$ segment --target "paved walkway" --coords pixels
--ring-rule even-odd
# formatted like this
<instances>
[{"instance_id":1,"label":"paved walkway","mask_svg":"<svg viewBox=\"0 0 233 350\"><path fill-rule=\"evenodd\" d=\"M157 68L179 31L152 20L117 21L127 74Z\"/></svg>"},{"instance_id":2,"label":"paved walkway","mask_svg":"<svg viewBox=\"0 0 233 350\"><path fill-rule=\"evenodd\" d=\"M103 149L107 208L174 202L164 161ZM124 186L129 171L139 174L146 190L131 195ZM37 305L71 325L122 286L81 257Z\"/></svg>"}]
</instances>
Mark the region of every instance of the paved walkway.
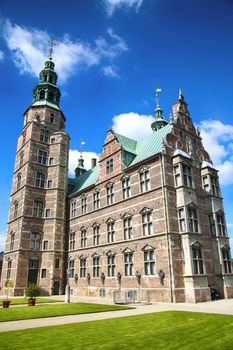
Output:
<instances>
[{"instance_id":1,"label":"paved walkway","mask_svg":"<svg viewBox=\"0 0 233 350\"><path fill-rule=\"evenodd\" d=\"M75 315L34 319L18 321L2 322L0 324L0 332L28 329L31 328L66 324L107 319L138 315L171 310L184 311L201 312L221 314L233 315L233 299L226 300L222 300L195 304L178 303L180 304L160 303L154 303L150 305L140 304L133 305L135 309L105 312L89 314ZM73 297L71 302L87 302L107 304L113 304L112 300L88 298L83 298ZM59 300L63 300L61 296Z\"/></svg>"}]
</instances>

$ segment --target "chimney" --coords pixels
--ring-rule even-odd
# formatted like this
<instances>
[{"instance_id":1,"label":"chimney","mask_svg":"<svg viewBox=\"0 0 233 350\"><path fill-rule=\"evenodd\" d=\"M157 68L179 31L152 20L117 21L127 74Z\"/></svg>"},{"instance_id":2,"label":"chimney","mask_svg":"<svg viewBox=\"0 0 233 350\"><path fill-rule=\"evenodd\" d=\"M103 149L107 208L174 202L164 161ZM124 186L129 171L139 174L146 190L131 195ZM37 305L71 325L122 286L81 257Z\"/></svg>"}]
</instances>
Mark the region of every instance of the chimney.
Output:
<instances>
[{"instance_id":1,"label":"chimney","mask_svg":"<svg viewBox=\"0 0 233 350\"><path fill-rule=\"evenodd\" d=\"M97 164L97 159L96 158L92 158L91 161L91 168L94 168Z\"/></svg>"}]
</instances>

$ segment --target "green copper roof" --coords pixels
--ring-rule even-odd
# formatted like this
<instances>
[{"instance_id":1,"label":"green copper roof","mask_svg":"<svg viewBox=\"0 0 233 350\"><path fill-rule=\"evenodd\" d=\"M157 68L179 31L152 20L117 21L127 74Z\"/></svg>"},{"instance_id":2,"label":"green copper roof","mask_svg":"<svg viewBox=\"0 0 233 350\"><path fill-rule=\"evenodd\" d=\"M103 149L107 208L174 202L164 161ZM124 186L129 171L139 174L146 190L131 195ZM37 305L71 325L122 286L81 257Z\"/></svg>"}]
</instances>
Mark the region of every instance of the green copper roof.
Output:
<instances>
[{"instance_id":1,"label":"green copper roof","mask_svg":"<svg viewBox=\"0 0 233 350\"><path fill-rule=\"evenodd\" d=\"M125 153L130 153L131 155L130 161L125 162L126 166L131 166L136 164L152 156L161 152L163 146L162 142L164 138L171 130L171 125L167 124L167 125L156 131L155 131L147 136L142 140L137 142L122 135L114 133L118 141L122 145L123 153L123 158ZM99 166L96 167L87 171L78 177L73 179L68 179L69 185L69 193L70 195L96 184L99 174Z\"/></svg>"},{"instance_id":2,"label":"green copper roof","mask_svg":"<svg viewBox=\"0 0 233 350\"><path fill-rule=\"evenodd\" d=\"M45 106L45 105L49 107L51 107L55 109L60 110L60 109L57 105L52 103L45 100L40 100L42 101L37 101L32 104L32 106Z\"/></svg>"}]
</instances>

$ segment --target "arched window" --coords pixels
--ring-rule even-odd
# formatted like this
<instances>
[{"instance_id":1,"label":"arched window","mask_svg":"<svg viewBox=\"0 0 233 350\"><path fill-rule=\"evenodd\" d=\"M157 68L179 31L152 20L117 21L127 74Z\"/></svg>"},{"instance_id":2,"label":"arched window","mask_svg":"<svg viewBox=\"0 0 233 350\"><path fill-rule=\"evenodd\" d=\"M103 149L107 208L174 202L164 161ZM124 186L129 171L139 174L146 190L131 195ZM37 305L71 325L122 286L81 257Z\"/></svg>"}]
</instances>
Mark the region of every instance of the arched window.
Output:
<instances>
[{"instance_id":1,"label":"arched window","mask_svg":"<svg viewBox=\"0 0 233 350\"><path fill-rule=\"evenodd\" d=\"M19 190L21 186L21 174L20 172L17 176L17 185L16 186L17 190Z\"/></svg>"},{"instance_id":2,"label":"arched window","mask_svg":"<svg viewBox=\"0 0 233 350\"><path fill-rule=\"evenodd\" d=\"M43 90L42 89L39 93L39 98L40 100L45 99L45 91Z\"/></svg>"},{"instance_id":3,"label":"arched window","mask_svg":"<svg viewBox=\"0 0 233 350\"><path fill-rule=\"evenodd\" d=\"M11 231L10 236L10 250L13 250L14 248L15 233L14 231Z\"/></svg>"},{"instance_id":4,"label":"arched window","mask_svg":"<svg viewBox=\"0 0 233 350\"><path fill-rule=\"evenodd\" d=\"M199 242L197 241L196 241L191 245L192 249L192 253L193 269L193 273L196 274L204 274L204 269L203 258L201 246Z\"/></svg>"},{"instance_id":5,"label":"arched window","mask_svg":"<svg viewBox=\"0 0 233 350\"><path fill-rule=\"evenodd\" d=\"M23 165L24 157L24 152L23 150L20 154L20 159L19 166L21 167Z\"/></svg>"},{"instance_id":6,"label":"arched window","mask_svg":"<svg viewBox=\"0 0 233 350\"><path fill-rule=\"evenodd\" d=\"M18 206L18 201L15 201L14 204L14 216L13 214L14 218L17 218L18 214L18 208L19 204Z\"/></svg>"},{"instance_id":7,"label":"arched window","mask_svg":"<svg viewBox=\"0 0 233 350\"><path fill-rule=\"evenodd\" d=\"M43 217L43 213L44 205L43 201L39 200L35 200L33 206L33 217L43 218L41 217Z\"/></svg>"}]
</instances>

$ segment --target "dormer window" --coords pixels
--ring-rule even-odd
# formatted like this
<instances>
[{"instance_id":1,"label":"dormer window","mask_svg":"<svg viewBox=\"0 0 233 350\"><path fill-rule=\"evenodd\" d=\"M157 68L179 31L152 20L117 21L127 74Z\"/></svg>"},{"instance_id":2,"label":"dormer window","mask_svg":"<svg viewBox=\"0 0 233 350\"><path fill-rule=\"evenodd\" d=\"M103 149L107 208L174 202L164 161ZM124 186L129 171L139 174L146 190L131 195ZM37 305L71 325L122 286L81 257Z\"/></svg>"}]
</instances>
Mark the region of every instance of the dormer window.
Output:
<instances>
[{"instance_id":1,"label":"dormer window","mask_svg":"<svg viewBox=\"0 0 233 350\"><path fill-rule=\"evenodd\" d=\"M112 158L106 161L106 174L109 174L113 172L113 158Z\"/></svg>"}]
</instances>

